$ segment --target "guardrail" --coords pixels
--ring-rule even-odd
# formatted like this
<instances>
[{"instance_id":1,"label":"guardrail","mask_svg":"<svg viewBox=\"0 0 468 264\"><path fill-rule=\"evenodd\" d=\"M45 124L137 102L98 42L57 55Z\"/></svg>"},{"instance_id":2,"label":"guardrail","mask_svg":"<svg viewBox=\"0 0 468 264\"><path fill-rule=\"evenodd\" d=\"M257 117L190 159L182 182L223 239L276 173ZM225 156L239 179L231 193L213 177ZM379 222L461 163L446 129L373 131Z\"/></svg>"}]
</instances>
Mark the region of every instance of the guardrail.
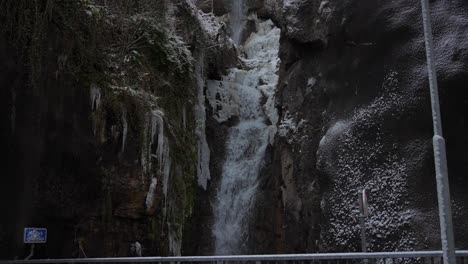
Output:
<instances>
[{"instance_id":1,"label":"guardrail","mask_svg":"<svg viewBox=\"0 0 468 264\"><path fill-rule=\"evenodd\" d=\"M0 261L0 264L34 264L32 263L49 264L84 263L216 263L239 264L237 263L254 264L273 264L277 263L296 264L320 264L324 263L329 264L352 263L380 263L385 264L408 263L443 263L442 256L442 251L410 251L406 252L386 252L364 253L329 253L307 254L264 255L243 255L221 256L188 256L166 257L147 257L103 258L60 259L15 260L6 260ZM457 263L450 264L468 264L468 250L456 251Z\"/></svg>"}]
</instances>

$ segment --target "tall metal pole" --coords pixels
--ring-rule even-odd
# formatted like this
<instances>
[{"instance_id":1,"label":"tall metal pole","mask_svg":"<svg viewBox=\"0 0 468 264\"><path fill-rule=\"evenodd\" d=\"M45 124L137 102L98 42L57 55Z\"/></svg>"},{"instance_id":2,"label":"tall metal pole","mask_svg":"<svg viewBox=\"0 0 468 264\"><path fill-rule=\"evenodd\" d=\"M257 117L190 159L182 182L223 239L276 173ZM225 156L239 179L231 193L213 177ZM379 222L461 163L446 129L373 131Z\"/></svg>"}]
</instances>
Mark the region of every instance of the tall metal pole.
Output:
<instances>
[{"instance_id":1,"label":"tall metal pole","mask_svg":"<svg viewBox=\"0 0 468 264\"><path fill-rule=\"evenodd\" d=\"M365 219L367 216L367 199L365 196L364 190L360 190L359 192L358 190L359 213L359 217L361 229L361 242L362 252L366 253L367 251L367 242L365 228ZM368 259L363 259L363 263L366 264L369 262Z\"/></svg>"},{"instance_id":2,"label":"tall metal pole","mask_svg":"<svg viewBox=\"0 0 468 264\"><path fill-rule=\"evenodd\" d=\"M445 141L443 137L437 79L435 66L433 40L430 18L429 4L428 0L421 0L426 50L429 84L430 88L432 111L434 131L433 142L435 167L437 187L440 224L441 238L444 262L450 264L455 264L455 252L451 206L446 155Z\"/></svg>"},{"instance_id":3,"label":"tall metal pole","mask_svg":"<svg viewBox=\"0 0 468 264\"><path fill-rule=\"evenodd\" d=\"M358 199L360 211L359 215L361 230L361 242L362 252L367 252L367 243L365 229L365 220L366 216L364 213L364 205L365 207L363 200L364 200L363 193L364 192L360 191L358 193Z\"/></svg>"}]
</instances>

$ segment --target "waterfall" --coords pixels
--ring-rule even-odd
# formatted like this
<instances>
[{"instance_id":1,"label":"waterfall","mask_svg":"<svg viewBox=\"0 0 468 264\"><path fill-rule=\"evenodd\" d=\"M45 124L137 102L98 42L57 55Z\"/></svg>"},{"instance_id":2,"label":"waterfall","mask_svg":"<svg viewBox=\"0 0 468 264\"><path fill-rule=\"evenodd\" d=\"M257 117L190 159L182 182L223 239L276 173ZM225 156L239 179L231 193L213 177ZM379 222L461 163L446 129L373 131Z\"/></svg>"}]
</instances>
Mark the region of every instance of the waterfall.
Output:
<instances>
[{"instance_id":1,"label":"waterfall","mask_svg":"<svg viewBox=\"0 0 468 264\"><path fill-rule=\"evenodd\" d=\"M247 13L245 2L247 0L235 0L231 2L231 19L230 23L231 29L231 36L235 44L239 45L242 39L242 36L243 30L245 26L246 21Z\"/></svg>"},{"instance_id":2,"label":"waterfall","mask_svg":"<svg viewBox=\"0 0 468 264\"><path fill-rule=\"evenodd\" d=\"M255 196L257 191L258 177L270 137L275 136L270 133L277 120L277 110L268 103L273 101L274 92L278 79L277 73L279 62L278 54L280 31L275 25L269 20L258 24L258 32L251 35L244 45L246 58L241 58L249 70L237 69L231 69L229 74L213 89L234 89L229 92L235 95L238 111L239 121L238 125L230 129L226 146L226 158L223 168L222 175L214 207L214 222L213 233L215 240L215 255L243 253L243 248L248 238L247 229L250 212L255 203ZM267 125L267 118L273 125Z\"/></svg>"}]
</instances>

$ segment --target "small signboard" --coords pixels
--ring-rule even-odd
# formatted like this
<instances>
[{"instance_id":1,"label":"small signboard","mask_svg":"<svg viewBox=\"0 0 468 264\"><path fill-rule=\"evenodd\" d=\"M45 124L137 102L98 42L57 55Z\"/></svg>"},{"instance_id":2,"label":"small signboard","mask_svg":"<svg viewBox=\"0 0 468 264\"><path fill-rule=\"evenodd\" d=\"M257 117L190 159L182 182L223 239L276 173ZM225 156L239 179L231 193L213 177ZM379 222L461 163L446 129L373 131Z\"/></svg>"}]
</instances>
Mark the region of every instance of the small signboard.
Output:
<instances>
[{"instance_id":1,"label":"small signboard","mask_svg":"<svg viewBox=\"0 0 468 264\"><path fill-rule=\"evenodd\" d=\"M46 243L47 239L47 229L45 228L24 228L24 243L30 244L41 243Z\"/></svg>"}]
</instances>

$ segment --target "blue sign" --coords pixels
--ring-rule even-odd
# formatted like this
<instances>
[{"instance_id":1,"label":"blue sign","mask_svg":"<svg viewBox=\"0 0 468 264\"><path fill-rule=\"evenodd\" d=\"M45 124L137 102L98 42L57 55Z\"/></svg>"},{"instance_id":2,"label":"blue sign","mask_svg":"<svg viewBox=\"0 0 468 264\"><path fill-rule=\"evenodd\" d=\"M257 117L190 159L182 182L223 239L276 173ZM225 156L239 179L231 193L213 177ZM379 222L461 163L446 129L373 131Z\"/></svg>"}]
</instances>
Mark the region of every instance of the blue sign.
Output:
<instances>
[{"instance_id":1,"label":"blue sign","mask_svg":"<svg viewBox=\"0 0 468 264\"><path fill-rule=\"evenodd\" d=\"M47 239L47 229L45 228L24 228L24 243L46 243Z\"/></svg>"}]
</instances>

